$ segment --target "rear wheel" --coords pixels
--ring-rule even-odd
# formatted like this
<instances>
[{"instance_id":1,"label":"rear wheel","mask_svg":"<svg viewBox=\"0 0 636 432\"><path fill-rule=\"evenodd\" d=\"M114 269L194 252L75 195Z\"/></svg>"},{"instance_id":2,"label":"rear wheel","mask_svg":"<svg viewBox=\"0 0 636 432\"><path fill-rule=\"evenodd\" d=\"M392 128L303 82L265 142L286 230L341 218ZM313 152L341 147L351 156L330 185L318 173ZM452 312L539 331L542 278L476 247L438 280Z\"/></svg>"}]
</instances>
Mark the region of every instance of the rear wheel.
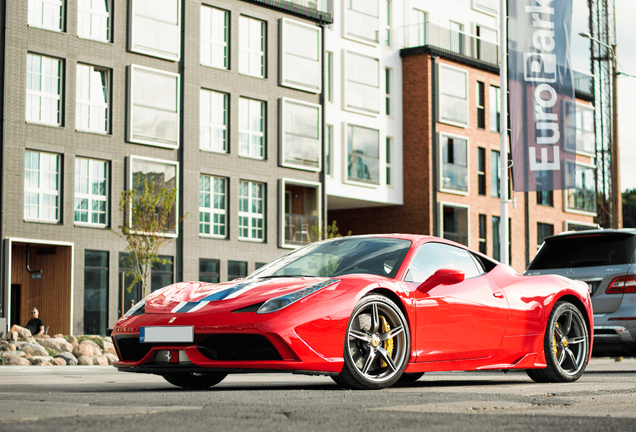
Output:
<instances>
[{"instance_id":1,"label":"rear wheel","mask_svg":"<svg viewBox=\"0 0 636 432\"><path fill-rule=\"evenodd\" d=\"M345 363L341 374L333 380L340 385L353 389L379 389L389 387L397 382L406 367L410 351L410 336L406 319L396 304L385 296L379 295L370 295L361 299L354 309L349 322L345 339L344 356Z\"/></svg>"},{"instance_id":2,"label":"rear wheel","mask_svg":"<svg viewBox=\"0 0 636 432\"><path fill-rule=\"evenodd\" d=\"M164 374L163 378L170 383L176 386L189 389L204 389L215 385L222 381L228 374L222 373L217 373L213 372L211 373L184 373Z\"/></svg>"},{"instance_id":3,"label":"rear wheel","mask_svg":"<svg viewBox=\"0 0 636 432\"><path fill-rule=\"evenodd\" d=\"M549 317L544 340L544 349L547 367L543 369L531 369L526 371L530 378L537 382L572 382L577 380L582 376L587 364L590 344L589 335L585 320L578 308L569 302L557 302Z\"/></svg>"}]
</instances>

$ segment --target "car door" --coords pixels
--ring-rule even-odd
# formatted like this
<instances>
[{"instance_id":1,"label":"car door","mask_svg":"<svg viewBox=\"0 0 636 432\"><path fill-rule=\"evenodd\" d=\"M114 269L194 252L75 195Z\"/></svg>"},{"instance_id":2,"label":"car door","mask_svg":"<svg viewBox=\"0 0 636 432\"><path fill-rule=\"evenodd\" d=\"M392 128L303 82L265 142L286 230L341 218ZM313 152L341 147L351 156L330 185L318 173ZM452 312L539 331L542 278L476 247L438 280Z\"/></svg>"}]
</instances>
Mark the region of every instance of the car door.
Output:
<instances>
[{"instance_id":1,"label":"car door","mask_svg":"<svg viewBox=\"0 0 636 432\"><path fill-rule=\"evenodd\" d=\"M420 246L410 264L405 280L411 287L416 309L416 326L415 345L418 362L472 359L492 356L499 349L506 328L509 312L508 303L502 290L487 277L481 263L467 250L441 243L429 242ZM439 269L452 269L462 271L465 275L464 281L451 285L440 285L418 289L423 282Z\"/></svg>"}]
</instances>

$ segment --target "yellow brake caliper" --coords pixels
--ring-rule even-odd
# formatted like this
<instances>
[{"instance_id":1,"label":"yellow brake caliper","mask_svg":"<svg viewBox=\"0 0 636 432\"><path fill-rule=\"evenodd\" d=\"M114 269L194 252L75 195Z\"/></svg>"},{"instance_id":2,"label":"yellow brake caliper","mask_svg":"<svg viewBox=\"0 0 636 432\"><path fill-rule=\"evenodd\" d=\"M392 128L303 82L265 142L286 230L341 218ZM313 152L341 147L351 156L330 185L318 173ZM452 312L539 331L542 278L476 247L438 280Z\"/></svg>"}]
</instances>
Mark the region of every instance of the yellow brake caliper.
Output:
<instances>
[{"instance_id":1,"label":"yellow brake caliper","mask_svg":"<svg viewBox=\"0 0 636 432\"><path fill-rule=\"evenodd\" d=\"M558 359L558 349L556 336L556 332L553 332L554 348L555 355ZM555 325L556 328L560 328L559 327L558 321Z\"/></svg>"},{"instance_id":2,"label":"yellow brake caliper","mask_svg":"<svg viewBox=\"0 0 636 432\"><path fill-rule=\"evenodd\" d=\"M391 357L392 355L394 345L393 338L390 338L383 343L383 347L387 352ZM391 328L384 316L380 316L381 322L382 333L384 334L390 332ZM389 366L383 359L381 362L381 367Z\"/></svg>"}]
</instances>

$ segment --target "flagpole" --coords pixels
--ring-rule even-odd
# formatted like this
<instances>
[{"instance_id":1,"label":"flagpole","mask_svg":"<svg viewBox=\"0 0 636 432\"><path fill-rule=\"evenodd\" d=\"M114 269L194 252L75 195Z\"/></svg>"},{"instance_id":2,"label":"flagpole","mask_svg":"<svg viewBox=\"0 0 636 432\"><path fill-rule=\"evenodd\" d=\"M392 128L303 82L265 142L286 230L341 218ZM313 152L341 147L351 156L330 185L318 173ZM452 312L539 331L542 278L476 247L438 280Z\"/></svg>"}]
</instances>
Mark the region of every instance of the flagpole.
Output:
<instances>
[{"instance_id":1,"label":"flagpole","mask_svg":"<svg viewBox=\"0 0 636 432\"><path fill-rule=\"evenodd\" d=\"M509 251L508 247L509 239L508 206L509 199L508 194L508 114L507 97L508 89L507 66L506 56L507 52L507 0L500 0L500 43L499 45L500 57L500 157L500 219L499 230L500 228L500 262L504 264L509 264Z\"/></svg>"}]
</instances>

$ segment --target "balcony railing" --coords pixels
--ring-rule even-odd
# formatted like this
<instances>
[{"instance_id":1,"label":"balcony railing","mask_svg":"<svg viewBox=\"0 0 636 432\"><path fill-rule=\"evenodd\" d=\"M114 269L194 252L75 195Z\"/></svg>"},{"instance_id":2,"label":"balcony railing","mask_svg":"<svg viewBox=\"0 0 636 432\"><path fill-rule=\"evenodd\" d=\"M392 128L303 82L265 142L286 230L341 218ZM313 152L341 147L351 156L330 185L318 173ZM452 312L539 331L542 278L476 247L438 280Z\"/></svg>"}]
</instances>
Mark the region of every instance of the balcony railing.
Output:
<instances>
[{"instance_id":1,"label":"balcony railing","mask_svg":"<svg viewBox=\"0 0 636 432\"><path fill-rule=\"evenodd\" d=\"M476 36L470 35L466 33L426 22L402 27L398 29L398 42L402 48L410 48L427 45L436 47L449 52L487 63L498 68L499 62L499 48L498 44L486 41Z\"/></svg>"},{"instance_id":2,"label":"balcony railing","mask_svg":"<svg viewBox=\"0 0 636 432\"><path fill-rule=\"evenodd\" d=\"M333 23L333 0L244 0L265 4L269 6L278 8L303 15L311 15L312 18L318 18L329 23Z\"/></svg>"},{"instance_id":3,"label":"balcony railing","mask_svg":"<svg viewBox=\"0 0 636 432\"><path fill-rule=\"evenodd\" d=\"M573 70L573 82L575 90L591 96L593 93L593 80L594 76L593 75L575 70Z\"/></svg>"},{"instance_id":4,"label":"balcony railing","mask_svg":"<svg viewBox=\"0 0 636 432\"><path fill-rule=\"evenodd\" d=\"M289 245L304 245L319 240L319 218L314 216L309 216L297 214L287 213L285 215L285 243Z\"/></svg>"}]
</instances>

